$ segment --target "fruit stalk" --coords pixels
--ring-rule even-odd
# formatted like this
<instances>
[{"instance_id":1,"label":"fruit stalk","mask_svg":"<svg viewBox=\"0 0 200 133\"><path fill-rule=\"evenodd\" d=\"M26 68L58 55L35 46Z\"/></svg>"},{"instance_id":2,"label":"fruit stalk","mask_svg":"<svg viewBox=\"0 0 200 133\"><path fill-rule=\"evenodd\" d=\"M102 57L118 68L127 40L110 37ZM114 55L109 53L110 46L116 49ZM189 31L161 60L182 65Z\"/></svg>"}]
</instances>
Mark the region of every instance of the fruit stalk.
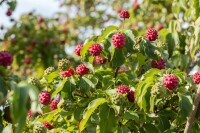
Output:
<instances>
[{"instance_id":1,"label":"fruit stalk","mask_svg":"<svg viewBox=\"0 0 200 133\"><path fill-rule=\"evenodd\" d=\"M195 97L194 103L192 108L192 112L191 112L186 124L184 131L184 133L190 133L190 131L192 127L192 126L195 116L200 100L200 84L198 87L197 93Z\"/></svg>"}]
</instances>

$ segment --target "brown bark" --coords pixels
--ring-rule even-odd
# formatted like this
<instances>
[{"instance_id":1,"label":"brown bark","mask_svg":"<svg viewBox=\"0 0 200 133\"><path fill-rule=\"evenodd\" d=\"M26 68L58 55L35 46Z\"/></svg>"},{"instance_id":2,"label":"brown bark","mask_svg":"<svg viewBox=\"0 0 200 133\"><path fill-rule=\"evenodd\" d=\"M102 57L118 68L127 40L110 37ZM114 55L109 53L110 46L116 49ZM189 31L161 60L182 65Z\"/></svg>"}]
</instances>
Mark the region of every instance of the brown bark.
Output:
<instances>
[{"instance_id":1,"label":"brown bark","mask_svg":"<svg viewBox=\"0 0 200 133\"><path fill-rule=\"evenodd\" d=\"M191 112L186 124L184 131L184 133L190 133L192 126L196 113L200 100L200 84L198 87L197 93L195 97L194 103L192 108L192 112Z\"/></svg>"}]
</instances>

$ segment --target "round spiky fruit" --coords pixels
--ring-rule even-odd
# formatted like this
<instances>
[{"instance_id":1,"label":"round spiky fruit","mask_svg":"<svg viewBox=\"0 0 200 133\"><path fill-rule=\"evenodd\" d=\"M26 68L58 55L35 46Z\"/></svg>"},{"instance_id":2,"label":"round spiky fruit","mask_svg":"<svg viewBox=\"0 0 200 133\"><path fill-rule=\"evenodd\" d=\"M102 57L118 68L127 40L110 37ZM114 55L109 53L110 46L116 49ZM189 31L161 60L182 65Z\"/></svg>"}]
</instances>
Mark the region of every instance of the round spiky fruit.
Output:
<instances>
[{"instance_id":1,"label":"round spiky fruit","mask_svg":"<svg viewBox=\"0 0 200 133\"><path fill-rule=\"evenodd\" d=\"M28 57L27 56L24 60L25 63L27 64L31 64L32 62L30 58Z\"/></svg>"},{"instance_id":2,"label":"round spiky fruit","mask_svg":"<svg viewBox=\"0 0 200 133\"><path fill-rule=\"evenodd\" d=\"M80 53L81 49L83 48L83 44L78 44L75 48L74 52L77 56L81 56Z\"/></svg>"},{"instance_id":3,"label":"round spiky fruit","mask_svg":"<svg viewBox=\"0 0 200 133\"><path fill-rule=\"evenodd\" d=\"M48 46L49 44L49 40L47 39L46 38L43 42L44 45Z\"/></svg>"},{"instance_id":4,"label":"round spiky fruit","mask_svg":"<svg viewBox=\"0 0 200 133\"><path fill-rule=\"evenodd\" d=\"M30 119L32 116L32 111L30 109L27 114L28 119Z\"/></svg>"},{"instance_id":5,"label":"round spiky fruit","mask_svg":"<svg viewBox=\"0 0 200 133\"><path fill-rule=\"evenodd\" d=\"M193 80L195 84L199 84L200 82L200 72L196 72L193 76Z\"/></svg>"},{"instance_id":6,"label":"round spiky fruit","mask_svg":"<svg viewBox=\"0 0 200 133\"><path fill-rule=\"evenodd\" d=\"M105 64L107 62L107 58L104 58L104 60L101 56L97 56L96 55L95 60L97 64Z\"/></svg>"},{"instance_id":7,"label":"round spiky fruit","mask_svg":"<svg viewBox=\"0 0 200 133\"><path fill-rule=\"evenodd\" d=\"M11 44L16 44L17 40L18 39L15 38L11 39Z\"/></svg>"},{"instance_id":8,"label":"round spiky fruit","mask_svg":"<svg viewBox=\"0 0 200 133\"><path fill-rule=\"evenodd\" d=\"M40 16L38 16L37 19L38 23L40 23L44 22L44 18Z\"/></svg>"},{"instance_id":9,"label":"round spiky fruit","mask_svg":"<svg viewBox=\"0 0 200 133\"><path fill-rule=\"evenodd\" d=\"M73 68L69 68L69 69L61 72L62 77L69 77L73 75L74 75L74 69Z\"/></svg>"},{"instance_id":10,"label":"round spiky fruit","mask_svg":"<svg viewBox=\"0 0 200 133\"><path fill-rule=\"evenodd\" d=\"M117 93L126 94L130 91L129 87L125 85L122 85L118 86L118 87L116 91Z\"/></svg>"},{"instance_id":11,"label":"round spiky fruit","mask_svg":"<svg viewBox=\"0 0 200 133\"><path fill-rule=\"evenodd\" d=\"M100 44L94 44L89 47L89 52L92 56L96 56L100 55L100 54L102 50L102 48Z\"/></svg>"},{"instance_id":12,"label":"round spiky fruit","mask_svg":"<svg viewBox=\"0 0 200 133\"><path fill-rule=\"evenodd\" d=\"M42 122L43 126L44 126L50 130L54 128L55 127L48 122Z\"/></svg>"},{"instance_id":13,"label":"round spiky fruit","mask_svg":"<svg viewBox=\"0 0 200 133\"><path fill-rule=\"evenodd\" d=\"M28 46L27 48L26 46L26 51L30 53L32 52L32 46Z\"/></svg>"},{"instance_id":14,"label":"round spiky fruit","mask_svg":"<svg viewBox=\"0 0 200 133\"><path fill-rule=\"evenodd\" d=\"M58 65L58 69L62 71L65 70L69 68L69 64L70 64L69 60L65 59L61 59L60 61L59 59Z\"/></svg>"},{"instance_id":15,"label":"round spiky fruit","mask_svg":"<svg viewBox=\"0 0 200 133\"><path fill-rule=\"evenodd\" d=\"M121 73L129 71L129 68L124 67L120 67L117 72L117 73Z\"/></svg>"},{"instance_id":16,"label":"round spiky fruit","mask_svg":"<svg viewBox=\"0 0 200 133\"><path fill-rule=\"evenodd\" d=\"M160 58L156 61L157 60L152 60L151 65L152 68L163 69L165 69L166 63L162 58Z\"/></svg>"},{"instance_id":17,"label":"round spiky fruit","mask_svg":"<svg viewBox=\"0 0 200 133\"><path fill-rule=\"evenodd\" d=\"M147 40L151 41L155 41L158 37L158 35L157 31L153 29L149 29L146 33L146 36Z\"/></svg>"},{"instance_id":18,"label":"round spiky fruit","mask_svg":"<svg viewBox=\"0 0 200 133\"><path fill-rule=\"evenodd\" d=\"M38 43L37 42L34 38L31 42L31 45L34 46Z\"/></svg>"},{"instance_id":19,"label":"round spiky fruit","mask_svg":"<svg viewBox=\"0 0 200 133\"><path fill-rule=\"evenodd\" d=\"M33 77L29 79L28 83L30 83L30 84L35 86L40 89L41 87L41 85L39 79Z\"/></svg>"},{"instance_id":20,"label":"round spiky fruit","mask_svg":"<svg viewBox=\"0 0 200 133\"><path fill-rule=\"evenodd\" d=\"M200 116L199 114L198 119L200 122Z\"/></svg>"},{"instance_id":21,"label":"round spiky fruit","mask_svg":"<svg viewBox=\"0 0 200 133\"><path fill-rule=\"evenodd\" d=\"M125 18L123 19L128 18L130 17L130 16L129 12L126 10L122 10L120 13L120 18Z\"/></svg>"},{"instance_id":22,"label":"round spiky fruit","mask_svg":"<svg viewBox=\"0 0 200 133\"><path fill-rule=\"evenodd\" d=\"M6 13L7 16L11 16L12 15L12 11L10 10L9 9Z\"/></svg>"},{"instance_id":23,"label":"round spiky fruit","mask_svg":"<svg viewBox=\"0 0 200 133\"><path fill-rule=\"evenodd\" d=\"M160 23L156 25L156 28L159 32L159 30L163 29L163 25Z\"/></svg>"},{"instance_id":24,"label":"round spiky fruit","mask_svg":"<svg viewBox=\"0 0 200 133\"><path fill-rule=\"evenodd\" d=\"M47 128L41 124L36 124L38 125L35 125L33 129L33 133L46 133L47 132Z\"/></svg>"},{"instance_id":25,"label":"round spiky fruit","mask_svg":"<svg viewBox=\"0 0 200 133\"><path fill-rule=\"evenodd\" d=\"M153 22L149 22L147 25L148 30L149 29L153 28L154 25Z\"/></svg>"},{"instance_id":26,"label":"round spiky fruit","mask_svg":"<svg viewBox=\"0 0 200 133\"><path fill-rule=\"evenodd\" d=\"M49 92L47 91L41 91L39 95L39 102L44 105L46 105L50 104L51 98L51 96Z\"/></svg>"},{"instance_id":27,"label":"round spiky fruit","mask_svg":"<svg viewBox=\"0 0 200 133\"><path fill-rule=\"evenodd\" d=\"M136 11L140 6L138 2L136 1L135 1L132 6L133 6L133 7Z\"/></svg>"},{"instance_id":28,"label":"round spiky fruit","mask_svg":"<svg viewBox=\"0 0 200 133\"><path fill-rule=\"evenodd\" d=\"M118 33L112 36L112 42L115 48L121 48L126 44L126 40L124 36L122 35L124 34Z\"/></svg>"},{"instance_id":29,"label":"round spiky fruit","mask_svg":"<svg viewBox=\"0 0 200 133\"><path fill-rule=\"evenodd\" d=\"M69 100L65 100L63 106L64 109L67 110L73 110L74 106L73 102L72 101L68 99Z\"/></svg>"},{"instance_id":30,"label":"round spiky fruit","mask_svg":"<svg viewBox=\"0 0 200 133\"><path fill-rule=\"evenodd\" d=\"M55 99L51 102L50 106L50 110L54 110L57 109L57 106L59 102L59 101Z\"/></svg>"},{"instance_id":31,"label":"round spiky fruit","mask_svg":"<svg viewBox=\"0 0 200 133\"><path fill-rule=\"evenodd\" d=\"M89 69L83 64L81 64L77 67L76 68L76 73L81 76L89 73Z\"/></svg>"},{"instance_id":32,"label":"round spiky fruit","mask_svg":"<svg viewBox=\"0 0 200 133\"><path fill-rule=\"evenodd\" d=\"M54 67L48 67L44 72L44 76L48 75L56 70L55 69Z\"/></svg>"},{"instance_id":33,"label":"round spiky fruit","mask_svg":"<svg viewBox=\"0 0 200 133\"><path fill-rule=\"evenodd\" d=\"M11 53L7 51L0 51L0 65L4 66L5 67L11 65L13 61L13 57Z\"/></svg>"},{"instance_id":34,"label":"round spiky fruit","mask_svg":"<svg viewBox=\"0 0 200 133\"><path fill-rule=\"evenodd\" d=\"M37 117L40 113L37 112L33 115L32 110L30 109L27 114L28 119L29 119L33 116L33 117Z\"/></svg>"},{"instance_id":35,"label":"round spiky fruit","mask_svg":"<svg viewBox=\"0 0 200 133\"><path fill-rule=\"evenodd\" d=\"M113 104L118 105L123 105L126 101L126 97L123 96L123 94L117 93L116 93L112 96L111 100Z\"/></svg>"},{"instance_id":36,"label":"round spiky fruit","mask_svg":"<svg viewBox=\"0 0 200 133\"><path fill-rule=\"evenodd\" d=\"M179 81L178 80L178 79L175 75L171 74L166 74L163 79L164 86L169 90L172 90L176 88L177 86Z\"/></svg>"},{"instance_id":37,"label":"round spiky fruit","mask_svg":"<svg viewBox=\"0 0 200 133\"><path fill-rule=\"evenodd\" d=\"M122 10L121 8L117 8L116 10L119 14Z\"/></svg>"},{"instance_id":38,"label":"round spiky fruit","mask_svg":"<svg viewBox=\"0 0 200 133\"><path fill-rule=\"evenodd\" d=\"M127 95L127 97L130 102L134 102L135 101L134 94L135 92L132 90L130 90Z\"/></svg>"}]
</instances>

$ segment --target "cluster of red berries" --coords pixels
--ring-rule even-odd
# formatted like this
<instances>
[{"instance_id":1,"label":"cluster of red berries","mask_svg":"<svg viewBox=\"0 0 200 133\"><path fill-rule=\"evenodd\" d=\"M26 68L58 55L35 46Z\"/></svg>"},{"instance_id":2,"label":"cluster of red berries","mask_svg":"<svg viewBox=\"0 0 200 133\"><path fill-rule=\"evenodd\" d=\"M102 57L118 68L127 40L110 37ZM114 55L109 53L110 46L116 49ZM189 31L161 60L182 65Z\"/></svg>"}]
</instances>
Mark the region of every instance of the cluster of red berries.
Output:
<instances>
[{"instance_id":1,"label":"cluster of red berries","mask_svg":"<svg viewBox=\"0 0 200 133\"><path fill-rule=\"evenodd\" d=\"M118 87L116 91L117 93L126 94L129 92L129 87L125 85L122 85L118 86Z\"/></svg>"},{"instance_id":2,"label":"cluster of red berries","mask_svg":"<svg viewBox=\"0 0 200 133\"><path fill-rule=\"evenodd\" d=\"M7 51L0 51L0 65L4 66L5 67L11 65L13 61L13 57L11 53Z\"/></svg>"},{"instance_id":3,"label":"cluster of red berries","mask_svg":"<svg viewBox=\"0 0 200 133\"><path fill-rule=\"evenodd\" d=\"M78 44L75 48L74 52L77 56L81 56L80 53L80 52L83 47L83 45L82 44Z\"/></svg>"},{"instance_id":4,"label":"cluster of red berries","mask_svg":"<svg viewBox=\"0 0 200 133\"><path fill-rule=\"evenodd\" d=\"M50 110L53 110L57 109L57 106L59 102L57 99L55 99L51 102L50 106Z\"/></svg>"},{"instance_id":5,"label":"cluster of red berries","mask_svg":"<svg viewBox=\"0 0 200 133\"><path fill-rule=\"evenodd\" d=\"M41 91L39 95L39 100L41 104L46 105L50 104L51 98L51 96L49 92L44 90L45 91Z\"/></svg>"},{"instance_id":6,"label":"cluster of red berries","mask_svg":"<svg viewBox=\"0 0 200 133\"><path fill-rule=\"evenodd\" d=\"M119 85L116 91L117 93L122 94L126 94L127 97L130 102L134 102L135 98L134 97L134 93L136 93L132 90L130 90L128 86L124 85L120 85L120 87Z\"/></svg>"},{"instance_id":7,"label":"cluster of red berries","mask_svg":"<svg viewBox=\"0 0 200 133\"><path fill-rule=\"evenodd\" d=\"M42 91L41 91L38 97L39 98L39 102L44 105L46 105L50 104L50 109L53 110L57 109L57 105L59 102L60 101L55 99L51 101L51 95L48 91L44 90Z\"/></svg>"},{"instance_id":8,"label":"cluster of red berries","mask_svg":"<svg viewBox=\"0 0 200 133\"><path fill-rule=\"evenodd\" d=\"M55 127L48 122L42 122L43 126L44 126L50 130L54 128Z\"/></svg>"},{"instance_id":9,"label":"cluster of red berries","mask_svg":"<svg viewBox=\"0 0 200 133\"><path fill-rule=\"evenodd\" d=\"M146 33L146 36L147 40L151 41L155 41L158 37L158 35L157 31L153 29L149 29Z\"/></svg>"},{"instance_id":10,"label":"cluster of red berries","mask_svg":"<svg viewBox=\"0 0 200 133\"><path fill-rule=\"evenodd\" d=\"M104 60L101 56L97 56L96 55L95 60L97 64L105 64L107 62L107 58L104 58Z\"/></svg>"},{"instance_id":11,"label":"cluster of red berries","mask_svg":"<svg viewBox=\"0 0 200 133\"><path fill-rule=\"evenodd\" d=\"M200 72L196 72L193 76L193 80L195 84L199 84L200 82Z\"/></svg>"},{"instance_id":12,"label":"cluster of red berries","mask_svg":"<svg viewBox=\"0 0 200 133\"><path fill-rule=\"evenodd\" d=\"M94 44L90 46L89 49L89 53L93 56L99 56L102 51L102 48L100 44Z\"/></svg>"},{"instance_id":13,"label":"cluster of red berries","mask_svg":"<svg viewBox=\"0 0 200 133\"><path fill-rule=\"evenodd\" d=\"M31 117L37 117L37 116L41 114L37 112L33 115L35 116L33 116L32 110L30 109L27 114L29 120Z\"/></svg>"},{"instance_id":14,"label":"cluster of red berries","mask_svg":"<svg viewBox=\"0 0 200 133\"><path fill-rule=\"evenodd\" d=\"M130 16L129 12L126 10L121 10L120 13L120 18L125 18L123 19L128 18L130 17Z\"/></svg>"},{"instance_id":15,"label":"cluster of red berries","mask_svg":"<svg viewBox=\"0 0 200 133\"><path fill-rule=\"evenodd\" d=\"M77 74L81 76L89 73L89 69L83 64L81 64L77 66L76 69Z\"/></svg>"},{"instance_id":16,"label":"cluster of red berries","mask_svg":"<svg viewBox=\"0 0 200 133\"><path fill-rule=\"evenodd\" d=\"M163 69L165 69L166 63L162 58L157 59L159 60L152 60L151 65L152 68Z\"/></svg>"},{"instance_id":17,"label":"cluster of red berries","mask_svg":"<svg viewBox=\"0 0 200 133\"><path fill-rule=\"evenodd\" d=\"M11 10L7 10L6 14L7 16L11 16L12 15L12 11Z\"/></svg>"},{"instance_id":18,"label":"cluster of red berries","mask_svg":"<svg viewBox=\"0 0 200 133\"><path fill-rule=\"evenodd\" d=\"M164 86L169 90L172 90L176 88L178 84L179 80L178 79L175 75L171 74L166 74L163 79Z\"/></svg>"},{"instance_id":19,"label":"cluster of red berries","mask_svg":"<svg viewBox=\"0 0 200 133\"><path fill-rule=\"evenodd\" d=\"M69 77L73 75L75 74L73 73L75 73L73 68L69 68L69 69L61 72L62 77Z\"/></svg>"},{"instance_id":20,"label":"cluster of red berries","mask_svg":"<svg viewBox=\"0 0 200 133\"><path fill-rule=\"evenodd\" d=\"M112 42L115 48L119 48L118 49L123 47L126 43L126 40L123 34L119 33L118 33L112 36Z\"/></svg>"},{"instance_id":21,"label":"cluster of red berries","mask_svg":"<svg viewBox=\"0 0 200 133\"><path fill-rule=\"evenodd\" d=\"M32 61L30 57L26 57L24 60L25 63L27 64L31 64L32 62Z\"/></svg>"}]
</instances>

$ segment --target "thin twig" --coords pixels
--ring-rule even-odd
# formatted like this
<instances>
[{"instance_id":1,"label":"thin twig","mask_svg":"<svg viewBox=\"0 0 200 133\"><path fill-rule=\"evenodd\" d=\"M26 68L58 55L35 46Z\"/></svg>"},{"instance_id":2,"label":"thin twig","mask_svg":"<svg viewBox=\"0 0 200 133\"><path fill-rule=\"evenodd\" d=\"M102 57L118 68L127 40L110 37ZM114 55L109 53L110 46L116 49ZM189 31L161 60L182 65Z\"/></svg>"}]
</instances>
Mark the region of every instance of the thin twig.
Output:
<instances>
[{"instance_id":1,"label":"thin twig","mask_svg":"<svg viewBox=\"0 0 200 133\"><path fill-rule=\"evenodd\" d=\"M117 67L114 74L114 78L116 78L118 74L118 71L120 67Z\"/></svg>"},{"instance_id":2,"label":"thin twig","mask_svg":"<svg viewBox=\"0 0 200 133\"><path fill-rule=\"evenodd\" d=\"M0 6L4 1L6 0L2 0L0 3Z\"/></svg>"},{"instance_id":3,"label":"thin twig","mask_svg":"<svg viewBox=\"0 0 200 133\"><path fill-rule=\"evenodd\" d=\"M200 100L200 84L198 87L197 93L195 97L194 103L192 108L192 112L191 112L186 124L184 131L184 133L190 133L190 131L192 127L192 126L196 113Z\"/></svg>"}]
</instances>

